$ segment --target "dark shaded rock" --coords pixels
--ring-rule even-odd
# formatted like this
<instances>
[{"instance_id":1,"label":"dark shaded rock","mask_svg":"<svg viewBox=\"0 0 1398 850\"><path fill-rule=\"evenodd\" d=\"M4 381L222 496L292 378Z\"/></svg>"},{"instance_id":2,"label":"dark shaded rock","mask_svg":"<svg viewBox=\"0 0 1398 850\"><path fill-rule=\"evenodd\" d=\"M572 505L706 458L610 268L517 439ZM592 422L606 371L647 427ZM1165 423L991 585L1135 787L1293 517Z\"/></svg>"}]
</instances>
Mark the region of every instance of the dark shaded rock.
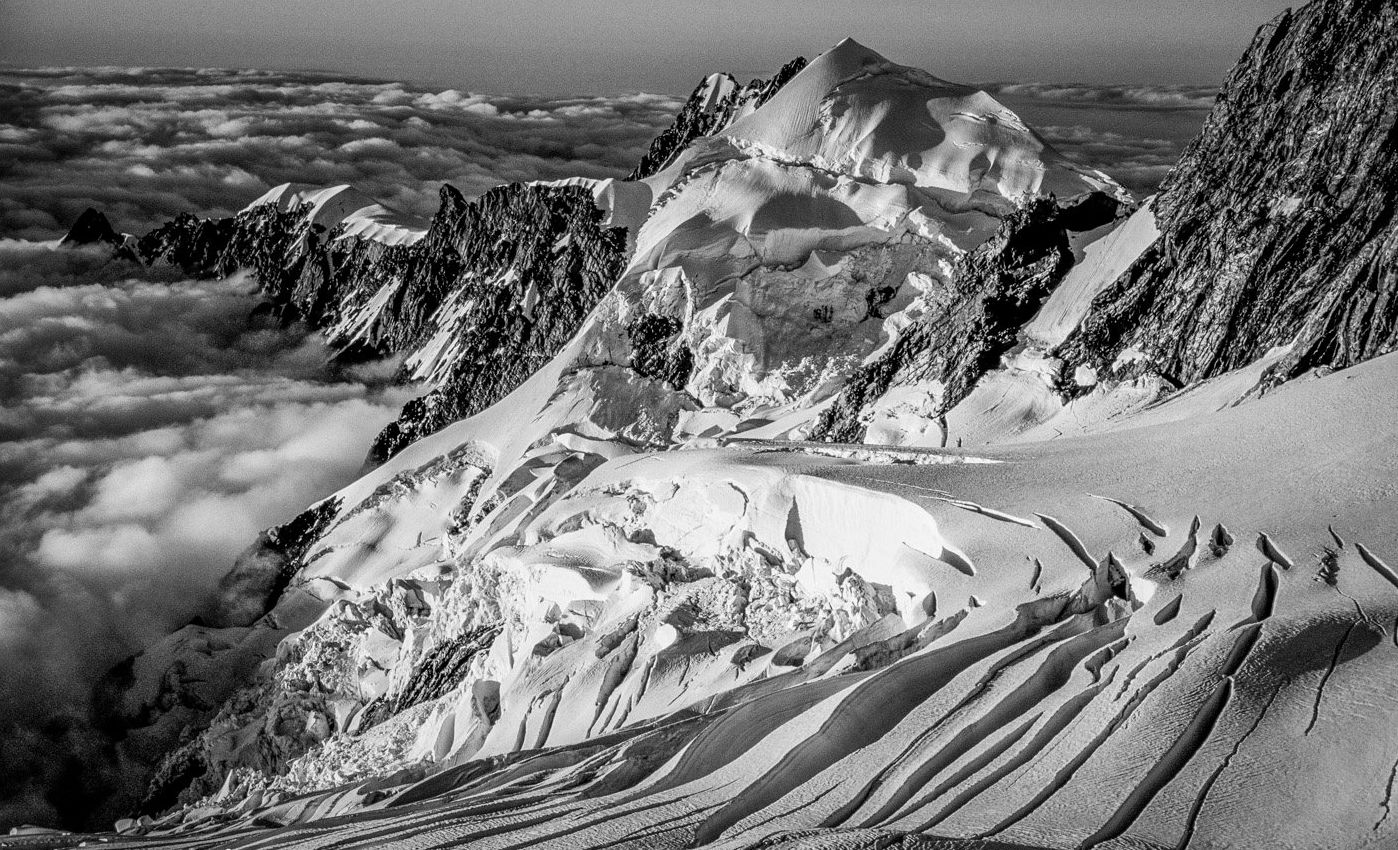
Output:
<instances>
[{"instance_id":1,"label":"dark shaded rock","mask_svg":"<svg viewBox=\"0 0 1398 850\"><path fill-rule=\"evenodd\" d=\"M165 262L194 277L226 276L241 270L251 270L267 303L257 311L285 323L301 321L328 334L339 364L410 351L437 334L448 333L459 356L448 365L436 389L406 404L399 418L381 433L370 450L371 459L382 462L408 444L501 399L559 351L624 268L626 230L608 227L589 190L581 187L508 184L469 201L448 184L441 188L441 205L424 238L412 245L389 245L366 239L338 239L342 231L310 223L306 206L283 210L273 205L257 206L229 219L203 220L185 213L139 240L139 254L148 263ZM336 328L382 292L387 295L358 336L336 337ZM454 309L448 317L438 313L450 298Z\"/></svg>"},{"instance_id":2,"label":"dark shaded rock","mask_svg":"<svg viewBox=\"0 0 1398 850\"><path fill-rule=\"evenodd\" d=\"M78 218L60 242L60 246L88 245L102 243L111 245L119 244L122 240L103 213L89 206Z\"/></svg>"},{"instance_id":3,"label":"dark shaded rock","mask_svg":"<svg viewBox=\"0 0 1398 850\"><path fill-rule=\"evenodd\" d=\"M76 247L96 245L102 245L111 249L115 258L133 261L139 261L136 252L127 237L117 232L103 213L89 206L78 218L68 232L59 243L59 247Z\"/></svg>"},{"instance_id":4,"label":"dark shaded rock","mask_svg":"<svg viewBox=\"0 0 1398 850\"><path fill-rule=\"evenodd\" d=\"M405 348L420 341L422 334L438 327L430 319L449 294L462 308L454 320L457 358L446 378L431 392L406 404L400 417L380 434L371 450L371 460L385 460L410 443L457 420L475 414L507 395L562 349L625 267L626 229L608 227L589 192L581 188L514 185L496 188L469 205L447 197L427 236L404 256L402 299L394 306L395 342Z\"/></svg>"},{"instance_id":5,"label":"dark shaded rock","mask_svg":"<svg viewBox=\"0 0 1398 850\"><path fill-rule=\"evenodd\" d=\"M681 335L683 323L676 318L648 313L638 318L628 326L627 331L632 348L631 366L638 374L664 381L673 389L681 391L691 377L694 367L694 354Z\"/></svg>"},{"instance_id":6,"label":"dark shaded rock","mask_svg":"<svg viewBox=\"0 0 1398 850\"><path fill-rule=\"evenodd\" d=\"M182 797L190 786L206 774L208 767L202 751L192 747L182 747L161 763L152 777L146 794L138 806L137 811L143 814L159 814L182 802Z\"/></svg>"},{"instance_id":7,"label":"dark shaded rock","mask_svg":"<svg viewBox=\"0 0 1398 850\"><path fill-rule=\"evenodd\" d=\"M174 266L190 277L210 277L219 273L219 260L233 234L234 219L201 219L189 213L183 213L137 240L137 252L141 260L149 265L161 262Z\"/></svg>"},{"instance_id":8,"label":"dark shaded rock","mask_svg":"<svg viewBox=\"0 0 1398 850\"><path fill-rule=\"evenodd\" d=\"M428 651L417 665L408 683L395 696L378 698L365 707L360 729L367 729L413 706L439 698L460 684L468 672L471 661L480 652L488 649L501 630L500 625L490 625L467 631L446 642L439 644Z\"/></svg>"},{"instance_id":9,"label":"dark shaded rock","mask_svg":"<svg viewBox=\"0 0 1398 850\"><path fill-rule=\"evenodd\" d=\"M1112 377L1126 377L1147 368L1184 387L1254 362L1271 348L1295 341L1294 349L1272 369L1264 384L1275 383L1317 367L1342 368L1393 350L1398 343L1398 232L1393 213L1398 201L1398 5L1380 0L1320 0L1264 26L1228 79L1201 135L1189 145L1155 204L1161 239L1120 279L1100 294L1080 330L1061 348L1061 355ZM1109 369L1119 352L1133 346L1151 358L1114 374Z\"/></svg>"},{"instance_id":10,"label":"dark shaded rock","mask_svg":"<svg viewBox=\"0 0 1398 850\"><path fill-rule=\"evenodd\" d=\"M220 579L216 599L196 624L217 628L247 626L273 608L296 573L307 563L310 547L326 533L340 511L339 497L331 497L304 511L285 524L264 531L256 542L240 555L229 572Z\"/></svg>"}]
</instances>

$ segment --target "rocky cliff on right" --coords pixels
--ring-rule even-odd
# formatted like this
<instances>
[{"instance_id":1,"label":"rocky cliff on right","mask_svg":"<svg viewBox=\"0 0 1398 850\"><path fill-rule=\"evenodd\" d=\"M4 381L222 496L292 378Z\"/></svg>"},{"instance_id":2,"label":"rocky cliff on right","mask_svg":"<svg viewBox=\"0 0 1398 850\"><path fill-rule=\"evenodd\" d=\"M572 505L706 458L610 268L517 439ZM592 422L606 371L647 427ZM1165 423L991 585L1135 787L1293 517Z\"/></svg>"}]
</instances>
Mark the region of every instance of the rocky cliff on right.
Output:
<instances>
[{"instance_id":1,"label":"rocky cliff on right","mask_svg":"<svg viewBox=\"0 0 1398 850\"><path fill-rule=\"evenodd\" d=\"M1342 368L1391 351L1398 340L1398 231L1393 214L1398 203L1398 5L1384 0L1329 0L1285 13L1260 31L1227 81L1201 135L1188 148L1153 205L1161 237L1130 270L1097 297L1085 322L1063 347L1064 355L1108 373L1148 368L1183 386L1247 365L1279 346L1289 349L1267 372L1272 383L1318 367ZM1128 365L1117 360L1128 347L1140 352Z\"/></svg>"}]
</instances>

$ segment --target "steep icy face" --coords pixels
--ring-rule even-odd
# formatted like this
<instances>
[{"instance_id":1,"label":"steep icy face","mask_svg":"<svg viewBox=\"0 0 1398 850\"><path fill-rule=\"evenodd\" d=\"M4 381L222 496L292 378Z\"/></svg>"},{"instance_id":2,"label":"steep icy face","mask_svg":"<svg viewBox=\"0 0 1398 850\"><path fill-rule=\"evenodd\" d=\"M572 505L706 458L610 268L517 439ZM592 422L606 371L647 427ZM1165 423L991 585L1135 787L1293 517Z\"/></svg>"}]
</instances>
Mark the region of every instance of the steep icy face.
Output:
<instances>
[{"instance_id":1,"label":"steep icy face","mask_svg":"<svg viewBox=\"0 0 1398 850\"><path fill-rule=\"evenodd\" d=\"M799 57L784 65L770 80L754 79L741 88L730 74L717 74L707 77L695 90L680 111L673 124L658 136L627 179L640 180L654 175L672 164L678 155L696 139L719 132L766 102L806 65L806 59Z\"/></svg>"},{"instance_id":2,"label":"steep icy face","mask_svg":"<svg viewBox=\"0 0 1398 850\"><path fill-rule=\"evenodd\" d=\"M350 186L310 187L283 183L251 203L242 212L250 212L265 207L272 207L282 211L304 210L301 217L313 229L332 230L338 226L343 228L342 237L357 238L393 245L415 243L426 235L419 222L389 209Z\"/></svg>"},{"instance_id":3,"label":"steep icy face","mask_svg":"<svg viewBox=\"0 0 1398 850\"><path fill-rule=\"evenodd\" d=\"M1269 384L1317 367L1344 367L1392 349L1398 339L1398 229L1394 217L1398 174L1398 8L1376 0L1324 0L1284 14L1262 29L1228 80L1201 136L1189 147L1155 203L1162 236L1138 264L1099 297L1082 328L1066 345L1065 356L1106 373L1158 372L1176 385L1187 385L1251 363L1273 348L1290 345L1290 352L1269 371Z\"/></svg>"}]
</instances>

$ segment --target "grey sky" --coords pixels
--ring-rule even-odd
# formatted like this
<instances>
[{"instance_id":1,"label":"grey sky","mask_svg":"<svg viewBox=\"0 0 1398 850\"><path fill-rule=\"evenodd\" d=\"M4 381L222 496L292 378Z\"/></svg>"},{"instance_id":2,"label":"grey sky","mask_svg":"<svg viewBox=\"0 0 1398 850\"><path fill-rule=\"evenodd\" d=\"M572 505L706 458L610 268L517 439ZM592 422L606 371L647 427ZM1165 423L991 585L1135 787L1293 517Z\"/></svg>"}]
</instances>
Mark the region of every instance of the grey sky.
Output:
<instances>
[{"instance_id":1,"label":"grey sky","mask_svg":"<svg viewBox=\"0 0 1398 850\"><path fill-rule=\"evenodd\" d=\"M1220 80L1258 26L1291 4L1277 0L773 0L319 0L0 0L0 62L22 65L156 65L319 69L377 77L405 78L484 91L546 92L687 91L701 73L724 68L744 77L768 73L790 56L814 54L849 34L897 61L960 80L1024 79L1091 82L1208 83Z\"/></svg>"}]
</instances>

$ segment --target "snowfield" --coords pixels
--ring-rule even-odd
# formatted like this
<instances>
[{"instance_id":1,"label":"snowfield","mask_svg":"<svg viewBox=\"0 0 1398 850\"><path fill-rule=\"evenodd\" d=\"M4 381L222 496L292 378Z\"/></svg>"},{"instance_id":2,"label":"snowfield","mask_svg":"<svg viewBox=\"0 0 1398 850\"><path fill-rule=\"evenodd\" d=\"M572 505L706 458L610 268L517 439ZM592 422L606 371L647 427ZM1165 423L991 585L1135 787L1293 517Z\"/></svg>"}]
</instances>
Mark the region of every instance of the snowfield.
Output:
<instances>
[{"instance_id":1,"label":"snowfield","mask_svg":"<svg viewBox=\"0 0 1398 850\"><path fill-rule=\"evenodd\" d=\"M457 684L369 731L337 734L292 765L280 788L240 799L235 779L208 803L165 821L160 846L370 846L388 840L408 846L545 847L824 846L772 838L839 827L843 846L881 846L905 832L991 837L1009 847L1170 846L1190 835L1197 846L1337 847L1359 821L1392 838L1386 787L1398 754L1387 729L1398 601L1391 505L1398 399L1398 356L1390 356L1223 410L1180 397L1169 423L1121 422L1106 433L996 449L991 456L892 449L739 447L628 455L605 461L469 570L445 582L448 563L418 569L343 599L278 651L291 667L338 635L361 666L386 661L390 681L472 622L471 596L488 592L501 611L504 630ZM428 517L415 498L393 507L393 522L420 526ZM1321 800L1315 787L1345 782L1354 792ZM398 611L398 597L428 600ZM288 598L273 616L302 604Z\"/></svg>"}]
</instances>

